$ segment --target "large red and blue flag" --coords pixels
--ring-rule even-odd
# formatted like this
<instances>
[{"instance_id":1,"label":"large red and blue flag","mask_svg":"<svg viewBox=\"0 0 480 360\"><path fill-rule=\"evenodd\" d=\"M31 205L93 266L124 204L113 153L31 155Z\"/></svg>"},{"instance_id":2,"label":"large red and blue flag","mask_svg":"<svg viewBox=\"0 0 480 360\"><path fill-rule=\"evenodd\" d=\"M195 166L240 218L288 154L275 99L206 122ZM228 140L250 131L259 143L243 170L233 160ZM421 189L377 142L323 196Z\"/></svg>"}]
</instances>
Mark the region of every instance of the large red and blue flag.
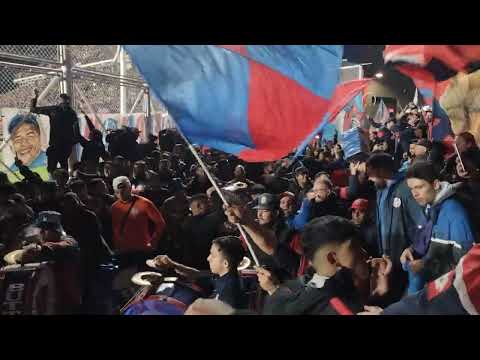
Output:
<instances>
[{"instance_id":1,"label":"large red and blue flag","mask_svg":"<svg viewBox=\"0 0 480 360\"><path fill-rule=\"evenodd\" d=\"M423 98L424 102L432 107L434 120L429 129L431 139L434 140L452 141L452 133L450 121L446 112L440 105L439 100L451 81L451 78L459 72L470 72L479 68L480 62L480 45L387 45L384 51L384 57L385 63L393 63L404 74L411 77Z\"/></svg>"},{"instance_id":2,"label":"large red and blue flag","mask_svg":"<svg viewBox=\"0 0 480 360\"><path fill-rule=\"evenodd\" d=\"M443 81L453 76L458 72L469 72L479 68L480 62L480 45L387 45L384 51L384 57L385 63L405 63L421 67L426 69L434 76L437 81Z\"/></svg>"},{"instance_id":3,"label":"large red and blue flag","mask_svg":"<svg viewBox=\"0 0 480 360\"><path fill-rule=\"evenodd\" d=\"M370 83L372 79L362 79L345 82L337 85L331 99L327 113L322 122L319 123L317 127L297 149L295 156L296 157L300 155L308 144L312 142L315 136L324 132L330 126L337 129L339 133L351 128L354 115L351 110L355 110L355 117L361 118L361 111L363 114L363 107L364 91ZM347 119L342 118L340 122L339 118L343 109L344 110L343 114L347 114ZM341 131L337 125L341 122ZM350 110L349 105L353 105Z\"/></svg>"},{"instance_id":4,"label":"large red and blue flag","mask_svg":"<svg viewBox=\"0 0 480 360\"><path fill-rule=\"evenodd\" d=\"M177 125L190 142L210 147L236 155L246 161L259 162L280 159L288 154L308 137L328 115L328 107L338 81L343 49L341 45L128 45L124 47L157 98L164 103Z\"/></svg>"},{"instance_id":5,"label":"large red and blue flag","mask_svg":"<svg viewBox=\"0 0 480 360\"><path fill-rule=\"evenodd\" d=\"M448 79L444 81L437 81L432 73L424 68L408 65L400 65L396 67L400 72L412 78L418 90L422 97L425 104L431 106L433 114L433 122L429 126L429 138L433 140L450 142L453 134L449 118L446 112L440 105L439 100L450 83L451 79Z\"/></svg>"}]
</instances>

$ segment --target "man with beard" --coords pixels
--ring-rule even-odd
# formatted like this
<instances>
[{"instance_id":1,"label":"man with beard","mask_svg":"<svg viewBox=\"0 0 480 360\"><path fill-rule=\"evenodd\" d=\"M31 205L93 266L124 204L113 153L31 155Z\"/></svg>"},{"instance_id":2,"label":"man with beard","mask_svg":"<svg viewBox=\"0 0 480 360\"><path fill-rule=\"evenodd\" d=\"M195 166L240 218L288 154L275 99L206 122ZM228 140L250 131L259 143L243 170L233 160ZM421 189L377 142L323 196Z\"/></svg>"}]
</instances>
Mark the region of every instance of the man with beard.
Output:
<instances>
[{"instance_id":1,"label":"man with beard","mask_svg":"<svg viewBox=\"0 0 480 360\"><path fill-rule=\"evenodd\" d=\"M274 195L266 193L261 195L258 199L258 204L254 209L257 211L256 218L251 213L246 205L233 205L225 208L225 213L230 223L235 224L241 224L244 228L248 237L253 250L261 265L273 271L276 275L283 279L291 278L297 273L299 266L300 256L290 249L289 244L292 239L293 230L291 230L283 219L279 216L278 201Z\"/></svg>"}]
</instances>

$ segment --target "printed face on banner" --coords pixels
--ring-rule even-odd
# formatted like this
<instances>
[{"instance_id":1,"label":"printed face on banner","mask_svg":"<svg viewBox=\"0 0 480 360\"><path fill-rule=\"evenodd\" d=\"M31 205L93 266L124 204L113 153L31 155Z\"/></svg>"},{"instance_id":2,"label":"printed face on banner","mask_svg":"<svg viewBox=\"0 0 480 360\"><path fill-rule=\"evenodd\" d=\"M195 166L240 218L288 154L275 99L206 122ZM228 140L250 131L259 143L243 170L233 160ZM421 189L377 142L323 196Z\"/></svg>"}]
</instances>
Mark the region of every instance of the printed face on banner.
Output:
<instances>
[{"instance_id":1,"label":"printed face on banner","mask_svg":"<svg viewBox=\"0 0 480 360\"><path fill-rule=\"evenodd\" d=\"M17 156L19 160L21 160L23 164L29 166L38 156L42 150L41 147L41 139L40 128L35 126L34 124L22 123L16 127L10 135L11 137L10 144L12 144L13 150Z\"/></svg>"},{"instance_id":2,"label":"printed face on banner","mask_svg":"<svg viewBox=\"0 0 480 360\"><path fill-rule=\"evenodd\" d=\"M15 162L16 157L26 166L39 174L43 179L48 179L46 149L48 147L49 129L49 121L47 116L30 114L18 109L10 108L3 108L0 113L3 117L2 126L4 141L0 150L0 157L2 161L2 170L8 174L9 179L13 182L20 181L23 177L19 174L19 170Z\"/></svg>"}]
</instances>

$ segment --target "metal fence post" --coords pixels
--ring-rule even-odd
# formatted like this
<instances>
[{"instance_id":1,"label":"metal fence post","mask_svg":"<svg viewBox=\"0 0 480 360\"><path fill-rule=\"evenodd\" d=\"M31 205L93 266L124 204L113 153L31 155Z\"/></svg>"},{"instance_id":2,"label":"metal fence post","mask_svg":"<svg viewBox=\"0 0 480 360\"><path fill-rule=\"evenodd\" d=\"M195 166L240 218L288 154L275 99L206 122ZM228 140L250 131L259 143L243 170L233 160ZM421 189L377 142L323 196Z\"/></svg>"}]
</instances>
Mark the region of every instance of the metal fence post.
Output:
<instances>
[{"instance_id":1,"label":"metal fence post","mask_svg":"<svg viewBox=\"0 0 480 360\"><path fill-rule=\"evenodd\" d=\"M121 83L120 84L120 112L122 116L126 114L127 112L127 100L126 102L127 95L126 91L127 91L126 87ZM120 55L119 59L120 63L120 78L122 79L124 78L126 74L125 53L123 47L121 47L120 51Z\"/></svg>"},{"instance_id":2,"label":"metal fence post","mask_svg":"<svg viewBox=\"0 0 480 360\"><path fill-rule=\"evenodd\" d=\"M73 89L72 64L71 54L69 45L59 45L60 60L62 64L62 71L61 92L67 94L71 100L71 104L72 108L75 108L75 99ZM72 168L74 163L79 162L79 144L74 145L69 159L69 167Z\"/></svg>"},{"instance_id":3,"label":"metal fence post","mask_svg":"<svg viewBox=\"0 0 480 360\"><path fill-rule=\"evenodd\" d=\"M146 130L146 134L147 136L151 134L152 125L151 108L151 99L150 92L148 87L145 87L144 92L145 92L144 99L144 105L145 121L146 127L145 125Z\"/></svg>"}]
</instances>

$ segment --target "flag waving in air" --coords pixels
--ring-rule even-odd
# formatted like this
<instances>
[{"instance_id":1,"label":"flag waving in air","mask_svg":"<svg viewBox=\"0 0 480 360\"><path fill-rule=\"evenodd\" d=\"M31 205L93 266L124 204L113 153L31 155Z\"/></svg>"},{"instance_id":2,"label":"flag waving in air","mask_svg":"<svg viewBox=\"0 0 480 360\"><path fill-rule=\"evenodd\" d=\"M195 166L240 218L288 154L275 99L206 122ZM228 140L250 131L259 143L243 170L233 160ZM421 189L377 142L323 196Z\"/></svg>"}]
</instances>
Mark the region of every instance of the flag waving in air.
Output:
<instances>
[{"instance_id":1,"label":"flag waving in air","mask_svg":"<svg viewBox=\"0 0 480 360\"><path fill-rule=\"evenodd\" d=\"M374 122L378 124L385 125L389 118L389 111L383 100L381 100L376 113L373 119Z\"/></svg>"},{"instance_id":2,"label":"flag waving in air","mask_svg":"<svg viewBox=\"0 0 480 360\"><path fill-rule=\"evenodd\" d=\"M384 57L385 63L405 63L425 68L434 76L437 81L445 80L453 76L458 72L469 72L480 67L480 45L387 45L384 51Z\"/></svg>"},{"instance_id":3,"label":"flag waving in air","mask_svg":"<svg viewBox=\"0 0 480 360\"><path fill-rule=\"evenodd\" d=\"M412 78L425 103L431 107L433 111L433 121L428 123L429 131L429 138L433 140L447 141L451 141L452 133L450 121L447 114L440 105L439 100L455 74L459 72L468 72L478 68L480 57L480 45L387 45L384 52L384 57L385 63L391 63L395 64L398 70L404 74Z\"/></svg>"},{"instance_id":4,"label":"flag waving in air","mask_svg":"<svg viewBox=\"0 0 480 360\"><path fill-rule=\"evenodd\" d=\"M193 143L210 147L233 154L246 161L259 162L279 159L287 155L310 135L327 115L328 107L339 78L340 66L344 47L337 45L132 45L126 45L126 50L158 99L162 101L185 136Z\"/></svg>"},{"instance_id":5,"label":"flag waving in air","mask_svg":"<svg viewBox=\"0 0 480 360\"><path fill-rule=\"evenodd\" d=\"M358 112L363 112L363 93L364 91L370 83L372 79L363 79L359 80L354 80L342 83L336 87L331 99L326 116L322 122L317 127L297 149L295 157L299 156L316 135L328 130L328 127L332 128L336 127L339 132L350 128L352 125L354 114L350 111L354 109ZM345 119L339 119L345 112L352 117ZM348 111L342 111L350 104L352 104L352 109L348 109ZM356 114L356 116L361 118L361 114ZM341 122L340 127L338 124Z\"/></svg>"}]
</instances>

